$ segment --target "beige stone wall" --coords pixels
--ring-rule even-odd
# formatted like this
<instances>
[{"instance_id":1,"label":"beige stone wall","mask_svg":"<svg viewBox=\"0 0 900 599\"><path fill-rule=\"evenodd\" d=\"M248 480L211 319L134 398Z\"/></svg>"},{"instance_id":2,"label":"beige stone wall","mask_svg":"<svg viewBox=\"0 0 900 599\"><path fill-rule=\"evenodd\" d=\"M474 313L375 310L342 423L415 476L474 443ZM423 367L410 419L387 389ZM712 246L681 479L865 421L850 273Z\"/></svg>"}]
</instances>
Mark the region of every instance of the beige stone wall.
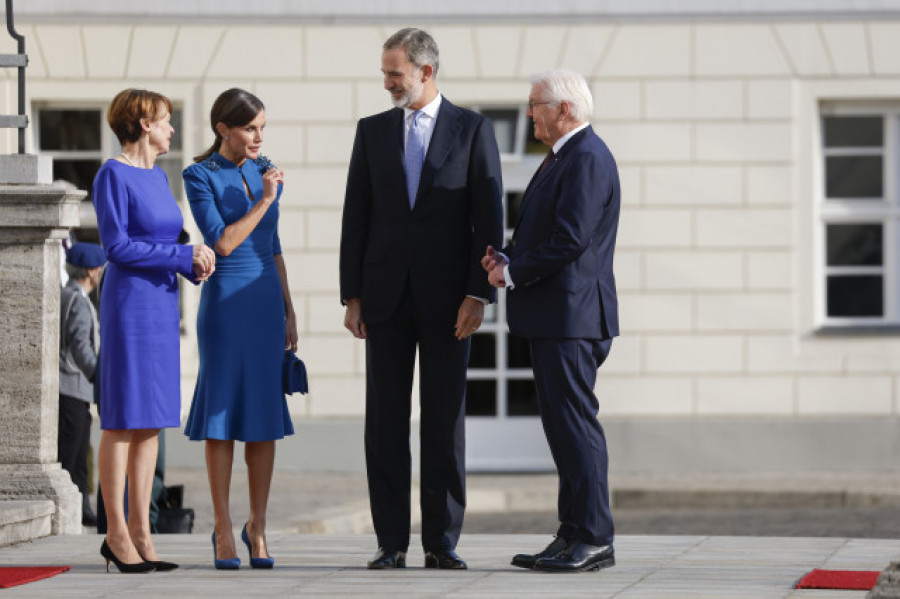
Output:
<instances>
[{"instance_id":1,"label":"beige stone wall","mask_svg":"<svg viewBox=\"0 0 900 599\"><path fill-rule=\"evenodd\" d=\"M711 23L534 25L420 25L432 31L441 48L440 89L457 104L518 104L526 101L529 74L563 65L587 74L595 95L594 126L619 159L624 186L617 262L623 332L598 384L604 414L630 416L758 415L783 417L849 414L896 415L900 396L900 343L890 338L819 339L812 336L817 102L835 98L900 98L900 22L722 22ZM301 328L301 348L312 375L310 399L290 401L299 416L361 415L364 402L363 347L343 331L337 288L339 224L347 166L356 119L389 107L379 72L380 43L401 24L348 26L132 25L24 25L18 27L28 40L30 100L105 102L124 85L145 86L168 94L185 108L186 157L201 151L210 141L206 116L214 96L229 86L243 86L257 93L268 106L267 154L288 172L280 230ZM195 343L190 334L185 340L184 390L188 403L196 366ZM15 100L11 74L0 73L0 110L9 111ZM13 137L0 133L0 152L13 148Z\"/></svg>"}]
</instances>

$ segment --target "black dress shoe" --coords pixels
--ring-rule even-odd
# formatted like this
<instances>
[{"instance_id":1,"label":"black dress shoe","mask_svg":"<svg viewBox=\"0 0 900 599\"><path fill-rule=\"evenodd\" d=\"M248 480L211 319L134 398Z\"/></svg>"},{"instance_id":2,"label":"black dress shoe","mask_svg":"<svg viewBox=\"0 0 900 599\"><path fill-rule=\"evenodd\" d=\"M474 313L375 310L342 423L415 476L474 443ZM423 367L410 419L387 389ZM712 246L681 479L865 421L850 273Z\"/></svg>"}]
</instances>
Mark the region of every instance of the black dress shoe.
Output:
<instances>
[{"instance_id":1,"label":"black dress shoe","mask_svg":"<svg viewBox=\"0 0 900 599\"><path fill-rule=\"evenodd\" d=\"M534 566L535 562L539 559L547 557L553 557L565 549L569 544L567 540L560 536L556 536L553 541L543 550L536 554L517 554L512 558L511 565L523 568L530 569Z\"/></svg>"},{"instance_id":2,"label":"black dress shoe","mask_svg":"<svg viewBox=\"0 0 900 599\"><path fill-rule=\"evenodd\" d=\"M425 552L425 568L449 569L458 570L463 570L467 569L467 564L452 550L429 551Z\"/></svg>"},{"instance_id":3,"label":"black dress shoe","mask_svg":"<svg viewBox=\"0 0 900 599\"><path fill-rule=\"evenodd\" d=\"M374 558L367 563L367 569L373 570L406 568L406 552L402 551L390 551L383 548L379 548Z\"/></svg>"},{"instance_id":4,"label":"black dress shoe","mask_svg":"<svg viewBox=\"0 0 900 599\"><path fill-rule=\"evenodd\" d=\"M563 551L552 557L539 558L534 564L533 569L548 572L577 572L592 571L615 566L614 549L612 545L598 546L592 545L579 541L573 541Z\"/></svg>"}]
</instances>

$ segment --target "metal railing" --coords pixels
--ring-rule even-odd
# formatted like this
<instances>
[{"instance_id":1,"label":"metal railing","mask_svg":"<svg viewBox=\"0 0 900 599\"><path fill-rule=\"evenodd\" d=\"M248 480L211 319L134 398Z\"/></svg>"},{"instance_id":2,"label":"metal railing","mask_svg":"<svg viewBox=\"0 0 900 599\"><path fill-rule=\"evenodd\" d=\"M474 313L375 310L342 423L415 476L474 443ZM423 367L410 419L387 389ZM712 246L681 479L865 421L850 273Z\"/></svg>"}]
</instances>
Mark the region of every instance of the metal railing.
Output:
<instances>
[{"instance_id":1,"label":"metal railing","mask_svg":"<svg viewBox=\"0 0 900 599\"><path fill-rule=\"evenodd\" d=\"M0 115L0 128L18 128L18 154L25 154L25 130L28 125L28 119L25 108L25 69L28 63L28 58L25 52L25 38L15 30L12 0L6 0L7 29L11 37L18 42L17 54L0 54L0 67L15 67L18 71L18 115Z\"/></svg>"}]
</instances>

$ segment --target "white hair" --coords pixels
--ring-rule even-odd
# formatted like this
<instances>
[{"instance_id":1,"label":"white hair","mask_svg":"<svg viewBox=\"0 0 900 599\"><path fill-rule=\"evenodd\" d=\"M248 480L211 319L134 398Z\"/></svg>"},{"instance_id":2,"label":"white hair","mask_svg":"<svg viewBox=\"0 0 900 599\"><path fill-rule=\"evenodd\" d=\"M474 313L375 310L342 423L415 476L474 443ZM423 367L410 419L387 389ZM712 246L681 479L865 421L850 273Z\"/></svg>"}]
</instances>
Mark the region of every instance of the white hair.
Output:
<instances>
[{"instance_id":1,"label":"white hair","mask_svg":"<svg viewBox=\"0 0 900 599\"><path fill-rule=\"evenodd\" d=\"M572 117L580 123L587 122L593 113L593 100L588 84L582 75L573 71L560 69L547 72L536 75L531 78L531 83L542 87L544 100L556 105L565 101L570 105Z\"/></svg>"}]
</instances>

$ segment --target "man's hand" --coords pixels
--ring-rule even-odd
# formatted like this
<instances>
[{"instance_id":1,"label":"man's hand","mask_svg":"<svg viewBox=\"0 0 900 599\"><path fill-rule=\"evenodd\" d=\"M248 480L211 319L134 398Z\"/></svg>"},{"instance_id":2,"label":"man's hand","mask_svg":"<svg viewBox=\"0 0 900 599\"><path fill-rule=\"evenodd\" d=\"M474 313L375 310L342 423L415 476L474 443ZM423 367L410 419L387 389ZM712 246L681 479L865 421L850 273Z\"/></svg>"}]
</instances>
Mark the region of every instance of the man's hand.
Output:
<instances>
[{"instance_id":1,"label":"man's hand","mask_svg":"<svg viewBox=\"0 0 900 599\"><path fill-rule=\"evenodd\" d=\"M484 304L480 301L471 297L466 297L459 308L457 321L455 327L455 336L458 340L462 340L470 336L476 332L481 325L484 314Z\"/></svg>"},{"instance_id":2,"label":"man's hand","mask_svg":"<svg viewBox=\"0 0 900 599\"><path fill-rule=\"evenodd\" d=\"M491 245L487 246L485 257L484 255L481 261L481 265L487 273L491 273L498 264L502 267L504 265L508 263L508 262L502 254L496 251Z\"/></svg>"},{"instance_id":3,"label":"man's hand","mask_svg":"<svg viewBox=\"0 0 900 599\"><path fill-rule=\"evenodd\" d=\"M497 288L502 288L506 286L506 282L504 274L504 270L505 262L497 265L489 272L488 280L491 285Z\"/></svg>"},{"instance_id":4,"label":"man's hand","mask_svg":"<svg viewBox=\"0 0 900 599\"><path fill-rule=\"evenodd\" d=\"M346 307L344 325L357 339L367 339L366 326L362 319L361 312L361 305L359 297L346 300Z\"/></svg>"}]
</instances>

